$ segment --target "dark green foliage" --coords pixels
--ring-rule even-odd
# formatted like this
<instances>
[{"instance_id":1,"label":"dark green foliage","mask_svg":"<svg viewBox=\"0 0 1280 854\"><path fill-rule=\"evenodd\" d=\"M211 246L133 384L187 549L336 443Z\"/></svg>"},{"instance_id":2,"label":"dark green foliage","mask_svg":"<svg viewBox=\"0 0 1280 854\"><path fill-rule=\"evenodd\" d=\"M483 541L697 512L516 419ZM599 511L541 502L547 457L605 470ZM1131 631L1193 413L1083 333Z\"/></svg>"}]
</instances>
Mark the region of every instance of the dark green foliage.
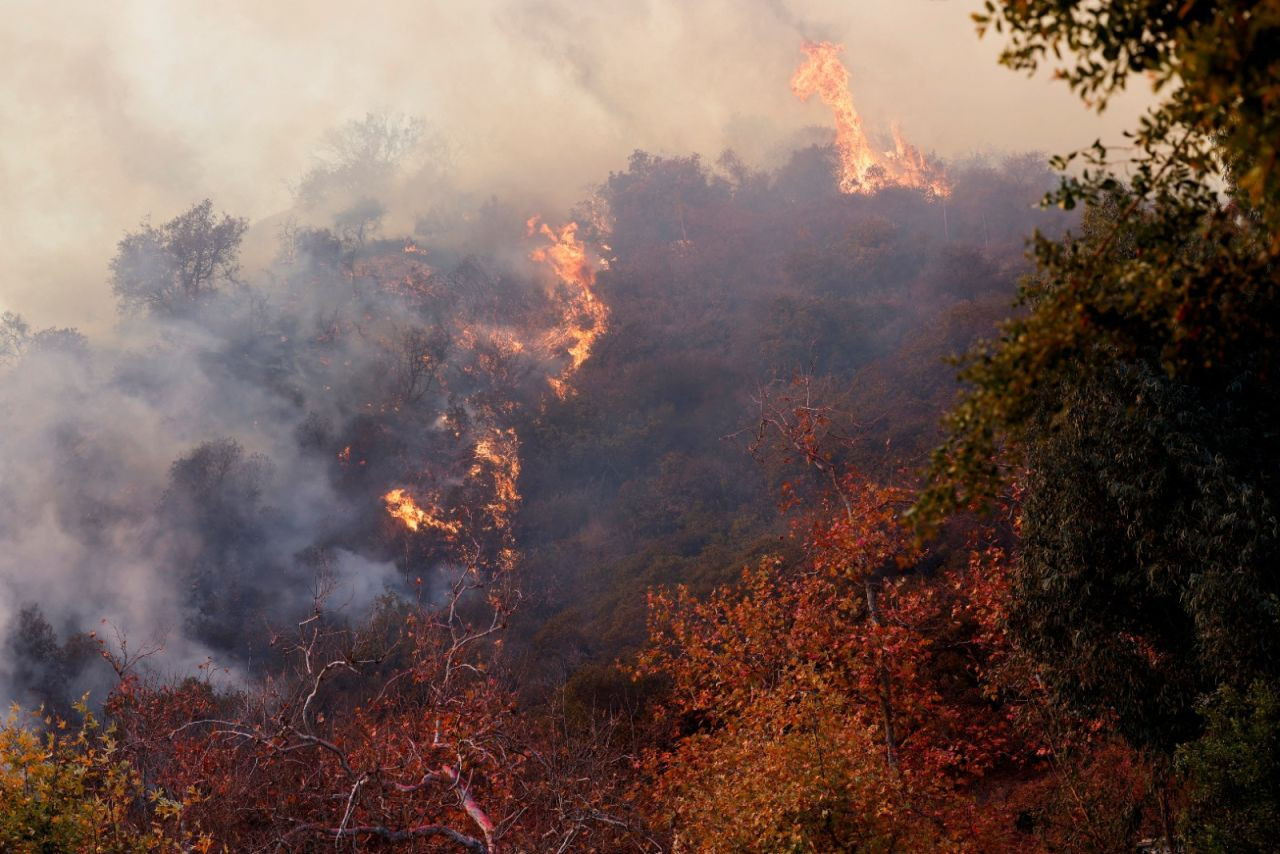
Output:
<instances>
[{"instance_id":1,"label":"dark green foliage","mask_svg":"<svg viewBox=\"0 0 1280 854\"><path fill-rule=\"evenodd\" d=\"M1195 697L1222 681L1275 670L1278 578L1268 568L1277 547L1274 504L1256 483L1257 468L1268 464L1266 448L1250 445L1249 425L1232 425L1230 401L1169 379L1143 363L1112 362L1096 378L1060 387L1053 408L1047 407L1026 450L1030 469L1023 508L1023 536L1011 620L1021 644L1049 666L1056 688L1096 713L1116 710L1123 730L1136 742L1166 749L1196 734Z\"/></svg>"},{"instance_id":2,"label":"dark green foliage","mask_svg":"<svg viewBox=\"0 0 1280 854\"><path fill-rule=\"evenodd\" d=\"M1029 2L986 2L986 12L975 16L981 30L993 28L1011 39L1001 59L1012 68L1031 71L1047 61L1084 98L1100 108L1137 73L1149 74L1158 92L1178 82L1139 124L1127 160L1117 161L1102 143L1055 161L1061 169L1079 160L1080 172L1066 176L1049 201L1067 209L1083 203L1104 214L1084 241L1035 241L1042 279L1053 287L1034 291L1033 313L1004 327L999 343L975 355L966 375L975 388L950 420L952 436L935 461L933 485L918 509L927 522L958 505L989 499L1002 480L992 460L1001 438L1018 439L1031 419L1036 388L1089 359L1092 345L1103 341L1148 360L1173 377L1220 388L1234 382L1265 383L1274 372L1277 301L1275 258L1280 252L1280 169L1275 168L1280 124L1274 105L1280 86L1280 7L1252 2L1174 2L1170 0L1116 0L1086 5L1036 0ZM1223 207L1215 186L1225 170L1236 205Z\"/></svg>"},{"instance_id":3,"label":"dark green foliage","mask_svg":"<svg viewBox=\"0 0 1280 854\"><path fill-rule=\"evenodd\" d=\"M1094 3L1070 3L1059 0L987 0L984 11L974 16L981 34L990 28L1009 37L1001 61L1013 69L1031 71L1048 64L1087 102L1102 110L1111 96L1141 74L1164 96L1135 133L1139 163L1153 168L1139 170L1133 184L1139 193L1177 180L1196 185L1222 165L1230 169L1241 199L1256 210L1270 237L1270 252L1280 252L1280 112L1274 107L1280 90L1280 6L1255 0L1106 0ZM1085 174L1076 189L1098 187L1112 177L1105 169Z\"/></svg>"},{"instance_id":4,"label":"dark green foliage","mask_svg":"<svg viewBox=\"0 0 1280 854\"><path fill-rule=\"evenodd\" d=\"M1177 2L1118 0L1085 5L1035 0L987 4L977 22L1010 35L1003 62L1023 71L1053 63L1074 90L1099 108L1136 73L1146 73L1164 95L1133 135L1127 160L1118 162L1104 145L1057 160L1058 167L1079 166L1047 200L1063 208L1087 208L1079 233L1065 240L1035 238L1038 273L1023 291L1025 312L1004 323L998 340L972 353L963 372L971 387L947 421L949 436L934 458L930 485L914 512L926 530L953 509L987 504L1008 487L1011 472L1027 468L1015 631L1063 697L1092 712L1113 712L1131 742L1167 753L1200 731L1194 705L1201 694L1276 676L1280 466L1276 330L1280 328L1280 171L1274 167L1280 130L1273 102L1280 91L1280 6L1247 2ZM1229 175L1230 203L1217 189L1223 171Z\"/></svg>"},{"instance_id":5,"label":"dark green foliage","mask_svg":"<svg viewBox=\"0 0 1280 854\"><path fill-rule=\"evenodd\" d=\"M1270 852L1280 850L1280 720L1280 694L1273 685L1256 681L1245 691L1225 688L1203 707L1207 731L1199 741L1180 750L1180 763L1190 779L1189 804L1184 820L1184 833L1193 850L1207 852Z\"/></svg>"}]
</instances>

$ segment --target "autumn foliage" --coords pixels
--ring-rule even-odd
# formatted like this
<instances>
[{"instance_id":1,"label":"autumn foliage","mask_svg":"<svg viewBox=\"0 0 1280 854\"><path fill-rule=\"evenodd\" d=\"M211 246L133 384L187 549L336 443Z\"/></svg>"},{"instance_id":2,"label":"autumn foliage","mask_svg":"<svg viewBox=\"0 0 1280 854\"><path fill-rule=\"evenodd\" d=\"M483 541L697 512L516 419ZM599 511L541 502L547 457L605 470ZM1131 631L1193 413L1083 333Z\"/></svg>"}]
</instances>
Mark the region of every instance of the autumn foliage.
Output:
<instances>
[{"instance_id":1,"label":"autumn foliage","mask_svg":"<svg viewBox=\"0 0 1280 854\"><path fill-rule=\"evenodd\" d=\"M667 676L673 686L663 706L668 740L647 755L645 796L670 828L676 851L966 850L973 851L1078 850L1073 843L1092 837L1097 851L1124 842L1142 820L1147 776L1141 761L1109 735L1104 723L1070 718L1038 691L1028 665L1010 647L1001 625L1008 588L1008 555L997 545L963 550L949 566L912 544L898 517L908 495L847 475L802 524L807 560L795 566L773 559L745 571L740 584L722 588L701 601L683 587L651 596L651 646L641 659L639 673Z\"/></svg>"}]
</instances>

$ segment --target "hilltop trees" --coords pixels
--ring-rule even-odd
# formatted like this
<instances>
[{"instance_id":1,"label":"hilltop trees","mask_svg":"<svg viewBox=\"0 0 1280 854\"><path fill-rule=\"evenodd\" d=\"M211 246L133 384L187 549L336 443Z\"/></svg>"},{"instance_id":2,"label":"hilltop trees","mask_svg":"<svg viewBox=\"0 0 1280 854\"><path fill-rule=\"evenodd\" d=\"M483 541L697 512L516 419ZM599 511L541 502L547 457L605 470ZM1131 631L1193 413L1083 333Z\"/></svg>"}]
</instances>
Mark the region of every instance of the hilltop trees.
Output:
<instances>
[{"instance_id":1,"label":"hilltop trees","mask_svg":"<svg viewBox=\"0 0 1280 854\"><path fill-rule=\"evenodd\" d=\"M29 324L19 315L13 312L6 311L0 317L0 366L19 357L29 341L31 333Z\"/></svg>"},{"instance_id":2,"label":"hilltop trees","mask_svg":"<svg viewBox=\"0 0 1280 854\"><path fill-rule=\"evenodd\" d=\"M434 149L440 149L441 143L435 139L424 140L426 129L422 121L415 118L370 112L361 119L349 121L326 135L315 166L300 180L295 190L300 201L308 205L319 204L335 194L348 198L359 195L364 204L377 204L366 195L380 189L385 190L394 174L414 148L425 141Z\"/></svg>"},{"instance_id":3,"label":"hilltop trees","mask_svg":"<svg viewBox=\"0 0 1280 854\"><path fill-rule=\"evenodd\" d=\"M215 292L224 285L235 280L239 268L238 249L248 225L246 220L223 214L220 218L214 213L211 200L206 199L159 227L145 223L136 231L128 234L119 242L116 255L111 262L111 287L123 312L146 310L156 314L180 314L198 300Z\"/></svg>"}]
</instances>

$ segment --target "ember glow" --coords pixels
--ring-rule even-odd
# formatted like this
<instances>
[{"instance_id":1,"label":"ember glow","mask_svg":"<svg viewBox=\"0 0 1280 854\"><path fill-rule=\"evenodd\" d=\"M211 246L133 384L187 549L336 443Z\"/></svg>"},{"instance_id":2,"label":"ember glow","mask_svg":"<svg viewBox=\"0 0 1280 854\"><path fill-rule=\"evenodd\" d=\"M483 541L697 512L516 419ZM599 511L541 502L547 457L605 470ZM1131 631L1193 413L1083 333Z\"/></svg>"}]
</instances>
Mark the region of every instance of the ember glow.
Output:
<instances>
[{"instance_id":1,"label":"ember glow","mask_svg":"<svg viewBox=\"0 0 1280 854\"><path fill-rule=\"evenodd\" d=\"M563 399L571 393L570 379L589 357L595 341L607 331L608 308L595 293L596 269L588 257L586 247L577 237L578 223L571 221L557 230L535 216L527 221L529 235L539 234L549 240L549 245L537 248L530 255L532 260L545 264L552 270L561 286L554 295L563 318L561 325L549 332L542 342L545 349L552 353L568 352L570 362L558 377L551 377L548 381L557 396Z\"/></svg>"},{"instance_id":2,"label":"ember glow","mask_svg":"<svg viewBox=\"0 0 1280 854\"><path fill-rule=\"evenodd\" d=\"M802 48L808 58L796 71L791 82L792 92L803 102L815 94L832 111L836 126L836 144L840 159L840 188L842 192L868 194L893 186L923 189L944 197L950 192L947 182L916 148L905 140L896 124L891 129L894 146L891 151L878 151L869 139L854 104L849 84L850 75L840 58L844 46L829 42L806 42Z\"/></svg>"}]
</instances>

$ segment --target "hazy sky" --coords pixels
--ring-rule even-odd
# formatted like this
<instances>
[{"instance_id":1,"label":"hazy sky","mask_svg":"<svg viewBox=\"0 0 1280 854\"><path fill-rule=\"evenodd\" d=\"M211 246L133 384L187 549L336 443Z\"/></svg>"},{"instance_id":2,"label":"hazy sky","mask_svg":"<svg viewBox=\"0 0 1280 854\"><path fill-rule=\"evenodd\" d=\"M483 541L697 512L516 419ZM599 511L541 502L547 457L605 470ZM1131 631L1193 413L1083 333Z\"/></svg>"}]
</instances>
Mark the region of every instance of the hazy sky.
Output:
<instances>
[{"instance_id":1,"label":"hazy sky","mask_svg":"<svg viewBox=\"0 0 1280 854\"><path fill-rule=\"evenodd\" d=\"M459 182L487 193L565 207L635 150L714 156L728 144L759 164L803 126L830 124L823 106L796 102L788 86L804 38L843 42L857 104L872 128L895 117L913 142L946 158L987 150L1065 150L1131 125L1139 98L1117 106L1101 119L1085 111L1062 86L1019 76L996 65L997 38L978 41L968 17L977 2L954 0L458 0L223 0L217 4L163 0L9 0L0 41L0 310L17 310L36 322L105 330L114 320L105 269L121 234L147 216L162 222L206 195L221 209L259 221L290 205L289 183L307 169L323 131L374 110L420 115L452 143Z\"/></svg>"}]
</instances>

